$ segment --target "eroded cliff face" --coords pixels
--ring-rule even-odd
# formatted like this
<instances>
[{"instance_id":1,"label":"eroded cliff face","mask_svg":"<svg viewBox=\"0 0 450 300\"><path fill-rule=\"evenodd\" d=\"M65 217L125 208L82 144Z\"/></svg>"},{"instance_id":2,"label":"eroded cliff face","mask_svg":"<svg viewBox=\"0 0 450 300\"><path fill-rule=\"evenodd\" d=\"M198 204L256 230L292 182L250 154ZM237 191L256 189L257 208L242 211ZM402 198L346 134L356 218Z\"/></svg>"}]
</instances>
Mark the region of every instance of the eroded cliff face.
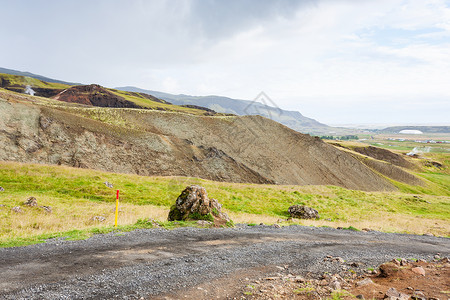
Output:
<instances>
[{"instance_id":1,"label":"eroded cliff face","mask_svg":"<svg viewBox=\"0 0 450 300\"><path fill-rule=\"evenodd\" d=\"M84 108L33 103L25 96L13 96L0 93L0 160L64 165L144 175L197 177L220 181L259 183L335 185L353 189L370 190L393 190L393 186L351 155L310 136L299 133L270 120L257 116L235 117L213 117L147 110L102 108Z\"/></svg>"}]
</instances>

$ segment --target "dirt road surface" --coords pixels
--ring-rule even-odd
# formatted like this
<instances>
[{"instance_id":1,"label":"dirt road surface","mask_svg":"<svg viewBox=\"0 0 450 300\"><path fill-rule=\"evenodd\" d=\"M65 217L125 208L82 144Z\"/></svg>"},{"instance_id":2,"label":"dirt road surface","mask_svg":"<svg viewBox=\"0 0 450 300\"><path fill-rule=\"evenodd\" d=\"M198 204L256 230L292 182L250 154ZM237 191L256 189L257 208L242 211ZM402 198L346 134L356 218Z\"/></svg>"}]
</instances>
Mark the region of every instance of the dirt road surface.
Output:
<instances>
[{"instance_id":1,"label":"dirt road surface","mask_svg":"<svg viewBox=\"0 0 450 300\"><path fill-rule=\"evenodd\" d=\"M0 249L0 299L147 299L182 298L193 293L200 285L209 287L208 294L203 295L205 299L224 299L236 297L240 283L245 278L275 275L281 266L293 274L302 274L306 276L319 276L325 272L332 273L350 269L360 272L395 258L413 258L431 260L438 252L442 257L450 255L450 239L436 237L374 232L366 232L297 226L277 228L270 226L252 226L240 225L235 228L217 229L181 228L174 230L156 229L138 230L126 233L115 233L95 236L87 240L76 241L52 240L42 244L25 247ZM342 258L345 262L339 263L323 259L329 255Z\"/></svg>"}]
</instances>

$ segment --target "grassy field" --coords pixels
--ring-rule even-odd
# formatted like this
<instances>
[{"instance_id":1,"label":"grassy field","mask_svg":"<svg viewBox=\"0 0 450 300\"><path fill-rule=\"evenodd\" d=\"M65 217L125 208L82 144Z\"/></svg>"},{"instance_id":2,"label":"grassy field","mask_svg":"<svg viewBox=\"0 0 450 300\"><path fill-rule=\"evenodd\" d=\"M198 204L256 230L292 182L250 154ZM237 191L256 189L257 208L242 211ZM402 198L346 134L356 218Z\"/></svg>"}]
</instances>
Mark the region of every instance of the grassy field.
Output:
<instances>
[{"instance_id":1,"label":"grassy field","mask_svg":"<svg viewBox=\"0 0 450 300\"><path fill-rule=\"evenodd\" d=\"M298 224L320 226L367 228L388 232L396 232L422 234L427 233L443 236L450 236L450 207L449 174L431 172L420 174L428 180L431 188L418 188L399 184L401 192L366 192L351 190L333 186L280 186L216 182L194 178L172 177L149 177L126 174L119 174L57 166L36 165L11 162L0 162L0 185L6 190L0 193L0 246L11 246L39 242L52 237L67 236L71 238L84 238L95 233L112 231L114 222L115 190L120 189L120 200L119 229L124 230L152 226L142 220L152 218L169 227L174 225L165 221L170 207L184 188L190 184L200 184L206 188L210 197L218 199L235 222L271 224L288 218L287 208L294 204L304 204L315 208L320 212L321 220L293 220ZM53 213L47 213L41 208L23 206L29 196L36 197L39 206L52 206ZM93 220L93 216L101 216L105 218L104 223ZM11 209L19 205L23 212L15 213ZM106 187L104 181L114 183L114 189ZM293 221L281 223L287 225ZM436 189L436 185L443 187Z\"/></svg>"}]
</instances>

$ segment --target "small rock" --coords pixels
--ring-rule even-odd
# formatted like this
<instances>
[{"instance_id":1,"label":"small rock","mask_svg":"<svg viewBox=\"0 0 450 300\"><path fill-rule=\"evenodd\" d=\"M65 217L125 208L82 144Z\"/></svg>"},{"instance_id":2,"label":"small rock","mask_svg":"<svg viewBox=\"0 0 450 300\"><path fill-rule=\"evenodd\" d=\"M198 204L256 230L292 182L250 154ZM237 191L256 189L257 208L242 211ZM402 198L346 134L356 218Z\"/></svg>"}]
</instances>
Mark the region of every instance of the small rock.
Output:
<instances>
[{"instance_id":1,"label":"small rock","mask_svg":"<svg viewBox=\"0 0 450 300\"><path fill-rule=\"evenodd\" d=\"M328 285L334 290L340 290L341 288L341 283L340 285L339 281L335 280L333 281Z\"/></svg>"},{"instance_id":2,"label":"small rock","mask_svg":"<svg viewBox=\"0 0 450 300\"><path fill-rule=\"evenodd\" d=\"M342 264L343 263L345 263L345 260L343 258L339 257L335 257L334 259L338 262Z\"/></svg>"},{"instance_id":3,"label":"small rock","mask_svg":"<svg viewBox=\"0 0 450 300\"><path fill-rule=\"evenodd\" d=\"M433 297L428 297L428 300L441 300L439 298Z\"/></svg>"},{"instance_id":4,"label":"small rock","mask_svg":"<svg viewBox=\"0 0 450 300\"><path fill-rule=\"evenodd\" d=\"M358 299L365 300L365 297L361 294L360 294L355 297Z\"/></svg>"},{"instance_id":5,"label":"small rock","mask_svg":"<svg viewBox=\"0 0 450 300\"><path fill-rule=\"evenodd\" d=\"M364 286L375 283L369 278L366 278L362 280L357 282L357 285L360 286Z\"/></svg>"},{"instance_id":6,"label":"small rock","mask_svg":"<svg viewBox=\"0 0 450 300\"><path fill-rule=\"evenodd\" d=\"M373 230L368 228L364 228L362 229L361 230L361 231L368 232L374 231Z\"/></svg>"},{"instance_id":7,"label":"small rock","mask_svg":"<svg viewBox=\"0 0 450 300\"><path fill-rule=\"evenodd\" d=\"M262 225L266 225L265 224L261 222L259 225L264 226Z\"/></svg>"},{"instance_id":8,"label":"small rock","mask_svg":"<svg viewBox=\"0 0 450 300\"><path fill-rule=\"evenodd\" d=\"M105 181L104 184L109 188L113 188L113 184L108 182L109 181Z\"/></svg>"},{"instance_id":9,"label":"small rock","mask_svg":"<svg viewBox=\"0 0 450 300\"><path fill-rule=\"evenodd\" d=\"M434 255L434 259L437 260L441 259L440 258L440 255L436 255L438 254Z\"/></svg>"},{"instance_id":10,"label":"small rock","mask_svg":"<svg viewBox=\"0 0 450 300\"><path fill-rule=\"evenodd\" d=\"M394 288L390 288L386 293L384 298L386 299L393 300L405 300L409 299L410 296L399 292Z\"/></svg>"},{"instance_id":11,"label":"small rock","mask_svg":"<svg viewBox=\"0 0 450 300\"><path fill-rule=\"evenodd\" d=\"M425 276L425 271L420 265L419 267L415 267L410 270L415 273L420 275Z\"/></svg>"},{"instance_id":12,"label":"small rock","mask_svg":"<svg viewBox=\"0 0 450 300\"><path fill-rule=\"evenodd\" d=\"M408 265L408 261L407 260L402 258L400 262L400 265L403 266L407 266Z\"/></svg>"},{"instance_id":13,"label":"small rock","mask_svg":"<svg viewBox=\"0 0 450 300\"><path fill-rule=\"evenodd\" d=\"M305 281L305 279L304 278L300 276L296 276L295 278L295 282L302 283L306 282Z\"/></svg>"},{"instance_id":14,"label":"small rock","mask_svg":"<svg viewBox=\"0 0 450 300\"><path fill-rule=\"evenodd\" d=\"M22 207L17 206L15 208L14 206L11 210L16 213L23 213L22 209L20 208Z\"/></svg>"},{"instance_id":15,"label":"small rock","mask_svg":"<svg viewBox=\"0 0 450 300\"><path fill-rule=\"evenodd\" d=\"M389 288L386 293L385 295L389 297L397 297L401 294L394 288Z\"/></svg>"},{"instance_id":16,"label":"small rock","mask_svg":"<svg viewBox=\"0 0 450 300\"><path fill-rule=\"evenodd\" d=\"M319 284L320 286L324 286L328 285L328 281L324 279L320 281Z\"/></svg>"},{"instance_id":17,"label":"small rock","mask_svg":"<svg viewBox=\"0 0 450 300\"><path fill-rule=\"evenodd\" d=\"M275 223L275 224L272 225L272 227L277 228L281 228L281 226L280 225Z\"/></svg>"},{"instance_id":18,"label":"small rock","mask_svg":"<svg viewBox=\"0 0 450 300\"><path fill-rule=\"evenodd\" d=\"M391 262L399 266L400 266L400 261L396 259L393 259Z\"/></svg>"},{"instance_id":19,"label":"small rock","mask_svg":"<svg viewBox=\"0 0 450 300\"><path fill-rule=\"evenodd\" d=\"M93 221L103 222L107 219L105 217L101 216L95 216L90 219Z\"/></svg>"},{"instance_id":20,"label":"small rock","mask_svg":"<svg viewBox=\"0 0 450 300\"><path fill-rule=\"evenodd\" d=\"M38 208L42 208L40 209L44 210L44 212L48 213L52 213L52 208L49 206L41 206Z\"/></svg>"},{"instance_id":21,"label":"small rock","mask_svg":"<svg viewBox=\"0 0 450 300\"><path fill-rule=\"evenodd\" d=\"M319 219L320 217L318 211L312 208L302 205L294 205L289 207L288 212L290 213L291 217L303 219Z\"/></svg>"},{"instance_id":22,"label":"small rock","mask_svg":"<svg viewBox=\"0 0 450 300\"><path fill-rule=\"evenodd\" d=\"M38 206L38 205L37 201L35 197L29 197L25 203L24 201L24 205L32 207L34 207Z\"/></svg>"},{"instance_id":23,"label":"small rock","mask_svg":"<svg viewBox=\"0 0 450 300\"><path fill-rule=\"evenodd\" d=\"M418 262L425 263L426 263L426 260L422 259L419 259Z\"/></svg>"},{"instance_id":24,"label":"small rock","mask_svg":"<svg viewBox=\"0 0 450 300\"><path fill-rule=\"evenodd\" d=\"M435 236L431 233L425 233L422 235L427 236Z\"/></svg>"},{"instance_id":25,"label":"small rock","mask_svg":"<svg viewBox=\"0 0 450 300\"><path fill-rule=\"evenodd\" d=\"M0 186L0 192L1 192L5 191L3 187Z\"/></svg>"},{"instance_id":26,"label":"small rock","mask_svg":"<svg viewBox=\"0 0 450 300\"><path fill-rule=\"evenodd\" d=\"M411 287L407 287L408 290L413 290L413 288Z\"/></svg>"},{"instance_id":27,"label":"small rock","mask_svg":"<svg viewBox=\"0 0 450 300\"><path fill-rule=\"evenodd\" d=\"M416 300L427 300L427 299L424 294L420 291L415 291L411 297L411 299Z\"/></svg>"},{"instance_id":28,"label":"small rock","mask_svg":"<svg viewBox=\"0 0 450 300\"><path fill-rule=\"evenodd\" d=\"M450 259L448 257L445 257L439 261L442 263L450 263Z\"/></svg>"},{"instance_id":29,"label":"small rock","mask_svg":"<svg viewBox=\"0 0 450 300\"><path fill-rule=\"evenodd\" d=\"M338 227L335 229L341 230L344 228L342 227Z\"/></svg>"}]
</instances>

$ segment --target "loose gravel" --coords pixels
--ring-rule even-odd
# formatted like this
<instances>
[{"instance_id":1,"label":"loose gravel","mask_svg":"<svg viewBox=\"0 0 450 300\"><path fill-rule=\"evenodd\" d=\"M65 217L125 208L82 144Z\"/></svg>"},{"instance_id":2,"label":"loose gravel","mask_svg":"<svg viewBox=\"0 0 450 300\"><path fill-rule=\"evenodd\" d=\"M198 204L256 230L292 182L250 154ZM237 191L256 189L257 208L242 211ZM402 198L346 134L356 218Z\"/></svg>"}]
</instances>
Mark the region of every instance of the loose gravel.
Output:
<instances>
[{"instance_id":1,"label":"loose gravel","mask_svg":"<svg viewBox=\"0 0 450 300\"><path fill-rule=\"evenodd\" d=\"M356 262L358 267L351 267L359 272L395 258L421 258L430 261L438 252L442 256L450 256L450 240L446 238L374 232L365 232L298 226L281 227L239 225L235 228L216 229L182 228L171 230L157 229L137 230L132 232L97 235L89 239L80 241L51 240L46 243L25 247L0 249L0 299L138 299L171 293L188 288L244 270L277 265L288 266L289 271L295 274L307 274L318 277L325 272L336 273ZM323 259L328 255L344 258L345 263L340 263Z\"/></svg>"}]
</instances>

